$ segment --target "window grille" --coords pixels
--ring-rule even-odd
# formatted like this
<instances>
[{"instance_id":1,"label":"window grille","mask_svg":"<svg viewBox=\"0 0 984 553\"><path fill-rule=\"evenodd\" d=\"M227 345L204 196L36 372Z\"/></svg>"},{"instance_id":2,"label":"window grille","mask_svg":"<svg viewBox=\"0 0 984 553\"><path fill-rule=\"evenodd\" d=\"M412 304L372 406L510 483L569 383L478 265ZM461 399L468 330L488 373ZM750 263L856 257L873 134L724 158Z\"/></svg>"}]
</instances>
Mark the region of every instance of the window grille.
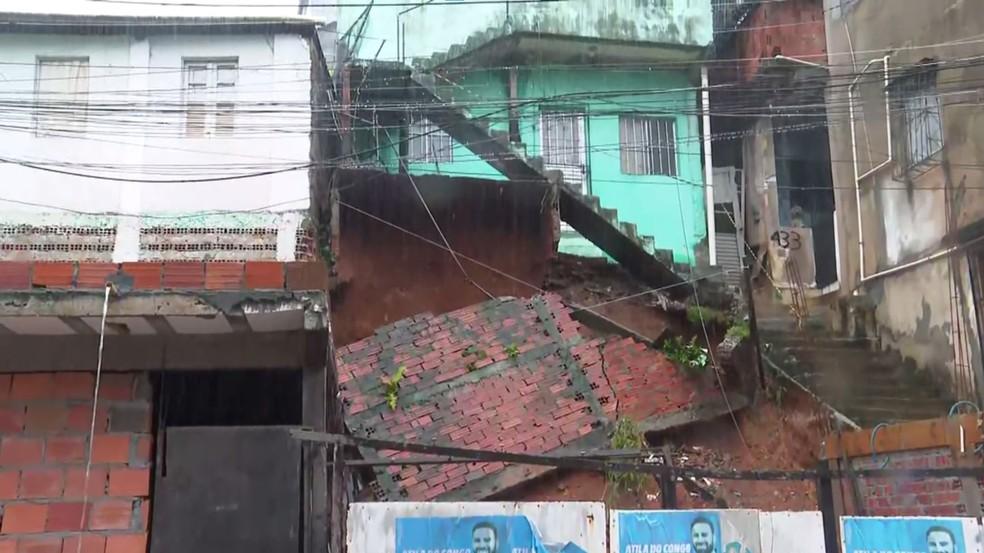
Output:
<instances>
[{"instance_id":1,"label":"window grille","mask_svg":"<svg viewBox=\"0 0 984 553\"><path fill-rule=\"evenodd\" d=\"M620 143L622 172L626 174L677 176L677 169L674 119L644 116L622 115L620 119Z\"/></svg>"}]
</instances>

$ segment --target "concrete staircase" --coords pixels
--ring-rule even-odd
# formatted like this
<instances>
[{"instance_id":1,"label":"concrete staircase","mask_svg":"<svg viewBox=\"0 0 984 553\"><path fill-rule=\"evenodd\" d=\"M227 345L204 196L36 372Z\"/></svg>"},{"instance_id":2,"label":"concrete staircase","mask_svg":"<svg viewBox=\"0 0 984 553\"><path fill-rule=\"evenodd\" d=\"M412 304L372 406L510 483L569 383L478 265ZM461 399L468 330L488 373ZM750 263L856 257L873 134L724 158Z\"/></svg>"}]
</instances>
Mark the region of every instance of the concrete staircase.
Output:
<instances>
[{"instance_id":1,"label":"concrete staircase","mask_svg":"<svg viewBox=\"0 0 984 553\"><path fill-rule=\"evenodd\" d=\"M840 337L809 323L803 331L794 331L790 320L765 319L760 321L760 331L763 340L772 346L765 354L787 374L831 406L861 426L869 428L881 422L895 422L945 417L952 403L925 371L919 371L904 361L898 353L881 351L876 340L868 338L850 338Z\"/></svg>"},{"instance_id":2,"label":"concrete staircase","mask_svg":"<svg viewBox=\"0 0 984 553\"><path fill-rule=\"evenodd\" d=\"M488 119L471 116L468 109L440 96L431 76L414 74L408 81L409 100L424 115L453 138L511 180L536 185L550 185L558 194L561 219L643 282L652 287L676 286L666 291L673 296L682 297L690 293L690 288L673 268L672 253L655 250L655 239L651 236L639 235L636 224L620 221L616 210L603 207L598 197L583 195L564 184L560 171L545 171L541 160L527 158L511 146L507 135L490 129Z\"/></svg>"}]
</instances>

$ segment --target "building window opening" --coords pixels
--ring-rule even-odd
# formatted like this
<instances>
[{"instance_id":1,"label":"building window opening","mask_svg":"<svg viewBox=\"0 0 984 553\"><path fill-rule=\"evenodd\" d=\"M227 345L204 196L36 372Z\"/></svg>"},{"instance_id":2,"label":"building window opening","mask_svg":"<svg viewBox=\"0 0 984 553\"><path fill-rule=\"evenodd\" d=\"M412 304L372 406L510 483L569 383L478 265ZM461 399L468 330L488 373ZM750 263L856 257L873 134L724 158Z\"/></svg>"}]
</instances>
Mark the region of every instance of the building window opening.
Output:
<instances>
[{"instance_id":1,"label":"building window opening","mask_svg":"<svg viewBox=\"0 0 984 553\"><path fill-rule=\"evenodd\" d=\"M205 138L213 136L233 136L235 129L236 105L234 101L235 88L239 78L239 68L237 59L186 59L184 63L185 117L185 136L195 138Z\"/></svg>"},{"instance_id":2,"label":"building window opening","mask_svg":"<svg viewBox=\"0 0 984 553\"><path fill-rule=\"evenodd\" d=\"M621 167L623 174L677 176L675 132L675 121L671 118L666 118L630 115L623 115L619 117L620 135Z\"/></svg>"},{"instance_id":3,"label":"building window opening","mask_svg":"<svg viewBox=\"0 0 984 553\"><path fill-rule=\"evenodd\" d=\"M412 114L409 127L408 160L414 162L446 163L453 161L453 147L452 138L429 119L419 114Z\"/></svg>"},{"instance_id":4,"label":"building window opening","mask_svg":"<svg viewBox=\"0 0 984 553\"><path fill-rule=\"evenodd\" d=\"M89 58L39 58L37 61L35 83L35 132L39 135L54 133L73 133L84 132L86 126L89 86Z\"/></svg>"},{"instance_id":5,"label":"building window opening","mask_svg":"<svg viewBox=\"0 0 984 553\"><path fill-rule=\"evenodd\" d=\"M915 72L900 78L891 85L890 93L896 125L895 146L899 156L898 168L900 175L917 176L938 163L939 155L944 146L942 127L942 104L937 89L936 69L931 67L926 69L920 68Z\"/></svg>"}]
</instances>

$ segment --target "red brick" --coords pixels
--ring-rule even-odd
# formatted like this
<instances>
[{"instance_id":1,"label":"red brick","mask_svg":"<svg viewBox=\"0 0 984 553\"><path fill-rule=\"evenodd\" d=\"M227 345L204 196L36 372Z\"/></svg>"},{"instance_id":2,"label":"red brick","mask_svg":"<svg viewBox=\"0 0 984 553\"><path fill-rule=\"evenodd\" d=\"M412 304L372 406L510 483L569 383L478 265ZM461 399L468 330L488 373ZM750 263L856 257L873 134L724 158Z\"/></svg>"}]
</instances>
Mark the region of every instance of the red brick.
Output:
<instances>
[{"instance_id":1,"label":"red brick","mask_svg":"<svg viewBox=\"0 0 984 553\"><path fill-rule=\"evenodd\" d=\"M0 553L16 553L17 543L17 539L0 539Z\"/></svg>"},{"instance_id":2,"label":"red brick","mask_svg":"<svg viewBox=\"0 0 984 553\"><path fill-rule=\"evenodd\" d=\"M320 261L298 262L290 262L286 264L286 288L290 290L326 290L330 287L329 278L329 272L325 263Z\"/></svg>"},{"instance_id":3,"label":"red brick","mask_svg":"<svg viewBox=\"0 0 984 553\"><path fill-rule=\"evenodd\" d=\"M52 433L60 431L66 428L68 413L68 408L60 404L32 403L28 405L25 420L25 433Z\"/></svg>"},{"instance_id":4,"label":"red brick","mask_svg":"<svg viewBox=\"0 0 984 553\"><path fill-rule=\"evenodd\" d=\"M91 467L88 480L87 493L84 493L83 486L85 479L85 468L67 468L65 482L64 497L70 499L77 499L86 496L90 498L97 498L105 495L106 485L108 477L108 473L107 469L99 467Z\"/></svg>"},{"instance_id":5,"label":"red brick","mask_svg":"<svg viewBox=\"0 0 984 553\"><path fill-rule=\"evenodd\" d=\"M13 408L0 408L0 435L9 434L16 434L22 432L24 425L24 407L15 407Z\"/></svg>"},{"instance_id":6,"label":"red brick","mask_svg":"<svg viewBox=\"0 0 984 553\"><path fill-rule=\"evenodd\" d=\"M74 405L69 408L67 417L66 428L71 431L89 433L92 422L92 407L91 402L84 404ZM108 427L109 411L108 407L103 406L99 406L96 413L95 430L97 434L106 432Z\"/></svg>"},{"instance_id":7,"label":"red brick","mask_svg":"<svg viewBox=\"0 0 984 553\"><path fill-rule=\"evenodd\" d=\"M9 399L10 392L13 379L11 374L2 374L0 377L0 401L5 401Z\"/></svg>"},{"instance_id":8,"label":"red brick","mask_svg":"<svg viewBox=\"0 0 984 553\"><path fill-rule=\"evenodd\" d=\"M132 434L107 434L95 435L93 444L92 459L92 463L127 463L130 459L130 447Z\"/></svg>"},{"instance_id":9,"label":"red brick","mask_svg":"<svg viewBox=\"0 0 984 553\"><path fill-rule=\"evenodd\" d=\"M101 377L99 395L99 400L129 400L133 398L135 383L134 375L125 373L117 374L105 374Z\"/></svg>"},{"instance_id":10,"label":"red brick","mask_svg":"<svg viewBox=\"0 0 984 553\"><path fill-rule=\"evenodd\" d=\"M28 400L51 399L53 392L53 375L49 373L28 373L14 375L10 396L10 400Z\"/></svg>"},{"instance_id":11,"label":"red brick","mask_svg":"<svg viewBox=\"0 0 984 553\"><path fill-rule=\"evenodd\" d=\"M8 471L0 471L0 501L12 499L16 499L19 480L19 472L15 470Z\"/></svg>"},{"instance_id":12,"label":"red brick","mask_svg":"<svg viewBox=\"0 0 984 553\"><path fill-rule=\"evenodd\" d=\"M71 288L73 284L75 269L75 264L70 262L38 262L33 265L32 283L33 287L60 288Z\"/></svg>"},{"instance_id":13,"label":"red brick","mask_svg":"<svg viewBox=\"0 0 984 553\"><path fill-rule=\"evenodd\" d=\"M47 513L47 505L30 503L10 503L5 506L0 534L22 534L43 532L45 525Z\"/></svg>"},{"instance_id":14,"label":"red brick","mask_svg":"<svg viewBox=\"0 0 984 553\"><path fill-rule=\"evenodd\" d=\"M94 530L118 530L129 529L131 525L132 511L132 501L126 500L103 500L92 504L89 513L89 529Z\"/></svg>"},{"instance_id":15,"label":"red brick","mask_svg":"<svg viewBox=\"0 0 984 553\"><path fill-rule=\"evenodd\" d=\"M205 265L203 262L165 262L163 269L163 280L162 284L163 288L189 289L197 289L204 288L205 282L205 273L204 269Z\"/></svg>"},{"instance_id":16,"label":"red brick","mask_svg":"<svg viewBox=\"0 0 984 553\"><path fill-rule=\"evenodd\" d=\"M123 263L121 269L125 273L134 277L134 289L160 289L162 286L162 280L163 264L150 262L133 262L131 263Z\"/></svg>"},{"instance_id":17,"label":"red brick","mask_svg":"<svg viewBox=\"0 0 984 553\"><path fill-rule=\"evenodd\" d=\"M149 468L119 468L110 470L109 481L108 495L115 496L148 497L149 495L151 473Z\"/></svg>"},{"instance_id":18,"label":"red brick","mask_svg":"<svg viewBox=\"0 0 984 553\"><path fill-rule=\"evenodd\" d=\"M73 502L69 503L52 503L48 505L48 512L46 526L46 532L76 532L84 530L86 526L83 516L84 516L83 510L84 504L80 502Z\"/></svg>"},{"instance_id":19,"label":"red brick","mask_svg":"<svg viewBox=\"0 0 984 553\"><path fill-rule=\"evenodd\" d=\"M145 553L147 548L147 535L143 533L138 534L112 535L107 537L105 553Z\"/></svg>"},{"instance_id":20,"label":"red brick","mask_svg":"<svg viewBox=\"0 0 984 553\"><path fill-rule=\"evenodd\" d=\"M18 544L18 553L61 553L62 549L62 539L59 537L49 537L26 538L21 539Z\"/></svg>"},{"instance_id":21,"label":"red brick","mask_svg":"<svg viewBox=\"0 0 984 553\"><path fill-rule=\"evenodd\" d=\"M65 399L89 399L92 397L94 385L94 374L82 372L62 372L54 374L53 391L54 397Z\"/></svg>"},{"instance_id":22,"label":"red brick","mask_svg":"<svg viewBox=\"0 0 984 553\"><path fill-rule=\"evenodd\" d=\"M114 263L92 263L80 262L77 268L76 284L78 288L89 289L102 289L105 285L107 278L117 271L118 265Z\"/></svg>"},{"instance_id":23,"label":"red brick","mask_svg":"<svg viewBox=\"0 0 984 553\"><path fill-rule=\"evenodd\" d=\"M285 281L285 264L278 262L247 262L245 266L245 287L251 289L283 289Z\"/></svg>"},{"instance_id":24,"label":"red brick","mask_svg":"<svg viewBox=\"0 0 984 553\"><path fill-rule=\"evenodd\" d=\"M30 465L41 463L43 444L41 439L8 436L3 438L0 442L0 466L7 467Z\"/></svg>"},{"instance_id":25,"label":"red brick","mask_svg":"<svg viewBox=\"0 0 984 553\"><path fill-rule=\"evenodd\" d=\"M64 474L62 470L58 469L32 469L22 471L21 475L19 496L22 498L52 498L61 497L64 489Z\"/></svg>"},{"instance_id":26,"label":"red brick","mask_svg":"<svg viewBox=\"0 0 984 553\"><path fill-rule=\"evenodd\" d=\"M211 262L206 264L205 269L205 288L216 290L223 289L238 289L243 288L245 263L236 262Z\"/></svg>"},{"instance_id":27,"label":"red brick","mask_svg":"<svg viewBox=\"0 0 984 553\"><path fill-rule=\"evenodd\" d=\"M86 452L86 438L78 436L55 436L47 438L45 450L45 460L49 463L67 463L84 461Z\"/></svg>"},{"instance_id":28,"label":"red brick","mask_svg":"<svg viewBox=\"0 0 984 553\"><path fill-rule=\"evenodd\" d=\"M0 263L0 290L8 289L29 289L31 286L31 272L32 264L29 262L16 262L4 261Z\"/></svg>"},{"instance_id":29,"label":"red brick","mask_svg":"<svg viewBox=\"0 0 984 553\"><path fill-rule=\"evenodd\" d=\"M61 553L105 553L106 537L94 534L81 534L82 543L80 549L78 541L80 536L69 536L64 539Z\"/></svg>"}]
</instances>

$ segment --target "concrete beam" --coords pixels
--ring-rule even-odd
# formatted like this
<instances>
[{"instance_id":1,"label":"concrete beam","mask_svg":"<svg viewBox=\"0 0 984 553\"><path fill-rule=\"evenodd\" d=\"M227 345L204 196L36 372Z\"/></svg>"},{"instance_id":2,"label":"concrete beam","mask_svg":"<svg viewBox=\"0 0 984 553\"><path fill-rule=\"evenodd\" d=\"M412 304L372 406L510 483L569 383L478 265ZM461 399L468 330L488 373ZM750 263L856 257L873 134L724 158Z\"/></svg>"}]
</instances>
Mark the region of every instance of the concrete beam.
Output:
<instances>
[{"instance_id":1,"label":"concrete beam","mask_svg":"<svg viewBox=\"0 0 984 553\"><path fill-rule=\"evenodd\" d=\"M105 339L103 365L104 371L214 370L231 369L297 369L324 364L324 353L327 347L327 332L290 331L246 334L148 335L107 335ZM72 371L94 371L96 367L99 335L34 336L20 335L0 335L0 373ZM320 351L321 359L312 359Z\"/></svg>"},{"instance_id":2,"label":"concrete beam","mask_svg":"<svg viewBox=\"0 0 984 553\"><path fill-rule=\"evenodd\" d=\"M255 291L229 291L215 292L203 291L139 291L127 293L121 296L111 296L108 317L216 316L223 314L238 314L249 313L258 314L310 309L322 310L326 304L325 293L318 291L293 292L289 291L261 292ZM33 291L9 291L0 293L0 317L101 317L105 294L99 290L37 290Z\"/></svg>"}]
</instances>

